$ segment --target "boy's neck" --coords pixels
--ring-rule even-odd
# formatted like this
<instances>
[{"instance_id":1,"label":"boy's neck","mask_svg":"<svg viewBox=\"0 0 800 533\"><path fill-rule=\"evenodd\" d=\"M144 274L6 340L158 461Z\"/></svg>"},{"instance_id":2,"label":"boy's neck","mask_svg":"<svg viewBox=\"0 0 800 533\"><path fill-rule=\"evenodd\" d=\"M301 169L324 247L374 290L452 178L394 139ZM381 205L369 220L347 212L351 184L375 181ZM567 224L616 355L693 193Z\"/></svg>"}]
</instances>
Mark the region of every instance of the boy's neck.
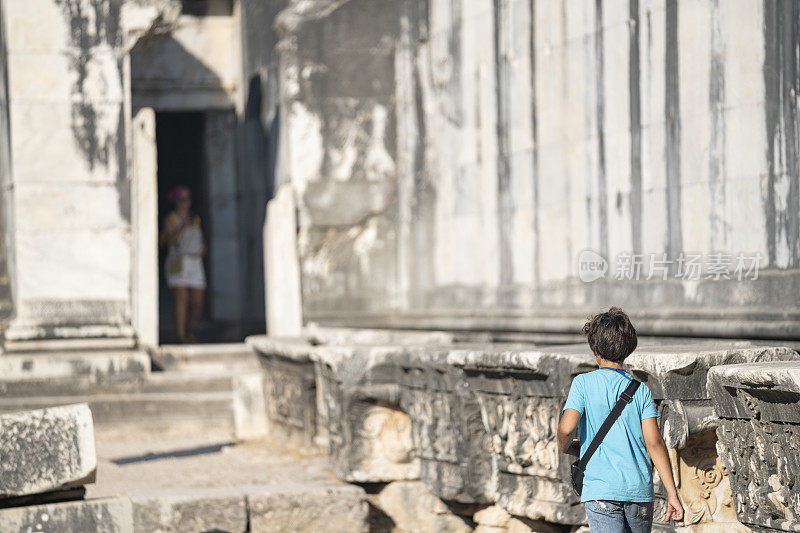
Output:
<instances>
[{"instance_id":1,"label":"boy's neck","mask_svg":"<svg viewBox=\"0 0 800 533\"><path fill-rule=\"evenodd\" d=\"M622 369L623 367L621 362L615 362L609 361L601 357L596 355L596 360L599 367L608 367L618 369Z\"/></svg>"}]
</instances>

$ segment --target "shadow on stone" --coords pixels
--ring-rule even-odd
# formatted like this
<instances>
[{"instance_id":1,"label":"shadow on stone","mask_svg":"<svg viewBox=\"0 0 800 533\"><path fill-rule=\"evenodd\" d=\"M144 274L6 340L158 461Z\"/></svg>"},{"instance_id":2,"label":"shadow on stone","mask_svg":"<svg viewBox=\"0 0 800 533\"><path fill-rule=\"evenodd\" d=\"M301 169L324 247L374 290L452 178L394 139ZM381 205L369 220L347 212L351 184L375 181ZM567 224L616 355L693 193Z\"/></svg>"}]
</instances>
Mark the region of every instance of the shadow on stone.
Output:
<instances>
[{"instance_id":1,"label":"shadow on stone","mask_svg":"<svg viewBox=\"0 0 800 533\"><path fill-rule=\"evenodd\" d=\"M157 453L149 453L137 456L124 457L110 460L111 462L119 466L162 459L169 458L180 458L217 453L223 450L223 448L235 445L235 442L231 441L213 445L182 449L167 452Z\"/></svg>"}]
</instances>

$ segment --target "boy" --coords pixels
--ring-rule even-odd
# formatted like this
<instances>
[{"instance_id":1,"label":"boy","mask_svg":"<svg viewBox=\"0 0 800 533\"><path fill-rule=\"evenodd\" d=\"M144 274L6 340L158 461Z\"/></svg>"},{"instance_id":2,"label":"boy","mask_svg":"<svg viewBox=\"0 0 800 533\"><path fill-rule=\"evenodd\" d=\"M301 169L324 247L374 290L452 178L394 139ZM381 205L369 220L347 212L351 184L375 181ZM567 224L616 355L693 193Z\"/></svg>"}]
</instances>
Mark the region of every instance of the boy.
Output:
<instances>
[{"instance_id":1,"label":"boy","mask_svg":"<svg viewBox=\"0 0 800 533\"><path fill-rule=\"evenodd\" d=\"M649 389L643 382L635 392L632 402L626 406L588 462L584 474L581 500L584 504L591 533L650 532L652 526L654 494L652 476L652 465L656 467L668 495L666 521L683 519L683 510L677 494L667 449L657 424L658 415ZM584 326L583 331L600 369L576 376L572 383L557 432L559 448L564 453L578 454L576 449L570 449L570 436L579 425L580 451L581 457L607 416L633 377L622 368L622 361L635 350L638 342L636 332L627 315L620 308L612 307L609 311L593 316Z\"/></svg>"}]
</instances>

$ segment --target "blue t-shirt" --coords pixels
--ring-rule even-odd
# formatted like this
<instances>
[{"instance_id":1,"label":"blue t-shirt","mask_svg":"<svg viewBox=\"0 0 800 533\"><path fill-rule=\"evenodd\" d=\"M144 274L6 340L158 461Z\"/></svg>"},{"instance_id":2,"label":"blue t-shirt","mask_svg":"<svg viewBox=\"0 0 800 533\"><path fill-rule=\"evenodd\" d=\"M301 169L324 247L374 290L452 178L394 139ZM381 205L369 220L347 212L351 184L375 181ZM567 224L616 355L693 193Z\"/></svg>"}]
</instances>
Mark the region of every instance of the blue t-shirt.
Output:
<instances>
[{"instance_id":1,"label":"blue t-shirt","mask_svg":"<svg viewBox=\"0 0 800 533\"><path fill-rule=\"evenodd\" d=\"M585 469L581 502L593 500L612 500L642 502L654 501L652 473L652 463L647 452L641 426L642 419L659 416L654 404L651 392L645 384L640 384L630 404L625 407L589 461ZM630 375L611 370L600 369L574 377L564 408L571 408L581 413L579 425L580 453L582 457L596 433L629 383Z\"/></svg>"}]
</instances>

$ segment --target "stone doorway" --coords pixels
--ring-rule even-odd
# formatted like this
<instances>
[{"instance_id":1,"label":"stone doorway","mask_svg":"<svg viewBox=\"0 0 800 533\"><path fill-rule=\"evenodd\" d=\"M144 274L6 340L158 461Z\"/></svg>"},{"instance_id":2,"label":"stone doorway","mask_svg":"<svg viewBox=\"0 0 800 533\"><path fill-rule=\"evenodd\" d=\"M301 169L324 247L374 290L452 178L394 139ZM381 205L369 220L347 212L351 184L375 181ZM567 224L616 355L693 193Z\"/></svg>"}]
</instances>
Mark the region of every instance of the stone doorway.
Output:
<instances>
[{"instance_id":1,"label":"stone doorway","mask_svg":"<svg viewBox=\"0 0 800 533\"><path fill-rule=\"evenodd\" d=\"M175 185L184 184L192 190L192 211L200 216L207 249L204 261L207 285L203 311L196 329L198 342L222 342L242 340L241 321L241 305L239 245L234 142L235 118L232 110L167 111L155 113L155 131L157 159L158 220L160 229L172 208L167 194ZM167 248L159 248L159 295L158 299L159 335L161 344L175 342L173 297L167 285L164 269Z\"/></svg>"}]
</instances>

